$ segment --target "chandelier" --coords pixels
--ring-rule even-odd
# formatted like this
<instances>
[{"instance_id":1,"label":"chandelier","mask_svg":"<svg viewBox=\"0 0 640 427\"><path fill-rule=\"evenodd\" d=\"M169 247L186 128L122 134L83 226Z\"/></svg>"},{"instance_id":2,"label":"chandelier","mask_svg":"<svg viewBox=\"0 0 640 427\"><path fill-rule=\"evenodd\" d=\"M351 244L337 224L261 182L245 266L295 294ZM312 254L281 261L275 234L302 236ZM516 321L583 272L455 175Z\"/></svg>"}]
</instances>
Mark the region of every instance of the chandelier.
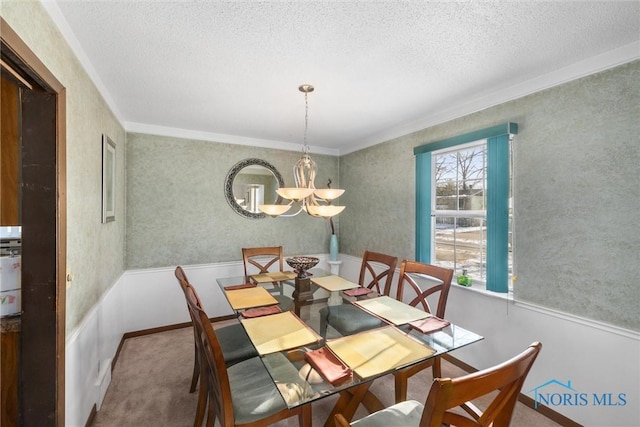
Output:
<instances>
[{"instance_id":1,"label":"chandelier","mask_svg":"<svg viewBox=\"0 0 640 427\"><path fill-rule=\"evenodd\" d=\"M303 211L312 216L317 217L330 218L340 213L346 207L342 206L330 205L332 201L344 193L345 189L336 189L330 188L330 179L326 189L316 189L314 182L317 171L317 165L311 158L309 154L309 147L307 139L308 123L308 94L314 91L314 87L307 84L299 85L299 90L305 94L305 121L302 157L295 165L293 169L296 188L280 188L276 190L277 194L290 202L285 205L258 205L259 210L272 217L282 216L287 217L296 215ZM287 213L295 204L299 205L297 211L293 213Z\"/></svg>"}]
</instances>

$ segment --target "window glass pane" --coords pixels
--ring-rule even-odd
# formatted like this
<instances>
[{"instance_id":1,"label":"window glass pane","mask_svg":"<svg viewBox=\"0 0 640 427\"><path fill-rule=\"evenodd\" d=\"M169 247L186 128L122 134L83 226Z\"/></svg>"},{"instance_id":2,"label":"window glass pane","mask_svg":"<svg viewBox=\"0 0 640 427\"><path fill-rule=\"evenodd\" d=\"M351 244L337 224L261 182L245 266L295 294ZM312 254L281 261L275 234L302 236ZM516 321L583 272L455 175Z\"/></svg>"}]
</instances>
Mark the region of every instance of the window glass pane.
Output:
<instances>
[{"instance_id":1,"label":"window glass pane","mask_svg":"<svg viewBox=\"0 0 640 427\"><path fill-rule=\"evenodd\" d=\"M485 210L486 202L486 154L485 143L457 151L434 155L434 178L436 193L435 210Z\"/></svg>"},{"instance_id":2,"label":"window glass pane","mask_svg":"<svg viewBox=\"0 0 640 427\"><path fill-rule=\"evenodd\" d=\"M433 169L436 192L436 199L435 208L438 210L452 210L457 209L457 174L456 170L457 160L456 152L434 156L434 167Z\"/></svg>"},{"instance_id":3,"label":"window glass pane","mask_svg":"<svg viewBox=\"0 0 640 427\"><path fill-rule=\"evenodd\" d=\"M441 266L454 269L457 274L461 274L463 270L467 269L467 274L473 278L484 280L486 263L486 222L484 218L455 217L437 216L436 220L435 241L435 263Z\"/></svg>"},{"instance_id":4,"label":"window glass pane","mask_svg":"<svg viewBox=\"0 0 640 427\"><path fill-rule=\"evenodd\" d=\"M485 154L485 150L484 146L478 146L457 152L458 179L459 205L459 210L485 210L484 192L486 175Z\"/></svg>"}]
</instances>

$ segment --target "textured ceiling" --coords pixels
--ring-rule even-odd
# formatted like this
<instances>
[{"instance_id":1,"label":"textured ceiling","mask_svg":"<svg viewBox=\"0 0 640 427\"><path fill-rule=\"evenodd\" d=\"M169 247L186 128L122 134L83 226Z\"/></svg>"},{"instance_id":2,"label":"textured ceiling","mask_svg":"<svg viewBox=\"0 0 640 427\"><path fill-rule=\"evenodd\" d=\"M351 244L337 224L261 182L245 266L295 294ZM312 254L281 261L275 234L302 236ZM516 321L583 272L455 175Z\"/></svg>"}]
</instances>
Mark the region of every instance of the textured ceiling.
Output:
<instances>
[{"instance_id":1,"label":"textured ceiling","mask_svg":"<svg viewBox=\"0 0 640 427\"><path fill-rule=\"evenodd\" d=\"M304 130L304 97L297 87L304 83L314 84L316 91L309 95L309 142L313 152L346 153L536 90L603 68L640 57L640 1L515 2L453 1L328 1L262 2L240 1L60 1L43 3L83 62L127 130L190 135L221 141L300 149Z\"/></svg>"}]
</instances>

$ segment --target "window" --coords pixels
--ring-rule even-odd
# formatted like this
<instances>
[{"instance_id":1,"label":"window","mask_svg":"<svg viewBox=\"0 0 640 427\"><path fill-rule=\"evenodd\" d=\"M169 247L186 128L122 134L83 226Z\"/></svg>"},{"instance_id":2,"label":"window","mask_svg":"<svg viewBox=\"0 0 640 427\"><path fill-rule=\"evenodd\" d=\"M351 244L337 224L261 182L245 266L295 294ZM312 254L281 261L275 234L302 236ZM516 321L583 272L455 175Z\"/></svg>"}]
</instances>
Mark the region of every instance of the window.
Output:
<instances>
[{"instance_id":1,"label":"window","mask_svg":"<svg viewBox=\"0 0 640 427\"><path fill-rule=\"evenodd\" d=\"M475 283L485 283L488 290L499 292L508 292L511 274L510 226L511 222L510 184L511 176L509 165L510 151L510 135L517 133L517 125L512 122L502 125L421 146L415 148L416 162L416 260L453 268L456 275L466 270Z\"/></svg>"}]
</instances>

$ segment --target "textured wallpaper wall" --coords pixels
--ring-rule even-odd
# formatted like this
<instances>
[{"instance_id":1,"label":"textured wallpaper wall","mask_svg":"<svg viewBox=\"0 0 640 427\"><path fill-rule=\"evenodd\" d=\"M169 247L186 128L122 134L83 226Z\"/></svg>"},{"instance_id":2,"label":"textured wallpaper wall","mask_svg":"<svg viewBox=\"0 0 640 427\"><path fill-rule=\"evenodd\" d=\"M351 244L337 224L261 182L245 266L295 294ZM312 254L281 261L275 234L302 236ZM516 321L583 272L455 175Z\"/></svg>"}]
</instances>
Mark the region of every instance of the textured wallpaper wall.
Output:
<instances>
[{"instance_id":1,"label":"textured wallpaper wall","mask_svg":"<svg viewBox=\"0 0 640 427\"><path fill-rule=\"evenodd\" d=\"M293 186L293 166L302 153L142 134L130 133L127 137L127 215L126 264L129 269L219 262L241 260L241 247L282 245L286 255L328 253L329 228L326 220L310 217L304 213L290 218L249 219L241 216L231 209L224 196L224 181L229 170L238 162L247 158L260 158L274 165L282 176L287 186ZM332 179L334 188L339 186L338 157L315 155L311 155L318 165L316 187L324 188L328 177Z\"/></svg>"},{"instance_id":2,"label":"textured wallpaper wall","mask_svg":"<svg viewBox=\"0 0 640 427\"><path fill-rule=\"evenodd\" d=\"M640 63L636 61L454 120L342 157L340 167L342 183L347 190L341 201L349 207L341 216L341 251L358 257L366 248L393 254L401 258L414 259L415 171L413 147L509 121L519 123L519 132L515 140L515 259L518 278L515 288L515 298L558 310L640 331L640 283L637 279L636 267L640 262L640 230L638 218L640 206Z\"/></svg>"},{"instance_id":3,"label":"textured wallpaper wall","mask_svg":"<svg viewBox=\"0 0 640 427\"><path fill-rule=\"evenodd\" d=\"M124 271L124 174L125 132L52 21L40 2L2 0L2 16L36 55L66 88L67 139L66 143L67 157L67 265L74 278L66 293L66 329L68 333L78 326L85 315ZM101 146L102 134L107 134L117 145L116 210L116 222L101 224Z\"/></svg>"}]
</instances>

